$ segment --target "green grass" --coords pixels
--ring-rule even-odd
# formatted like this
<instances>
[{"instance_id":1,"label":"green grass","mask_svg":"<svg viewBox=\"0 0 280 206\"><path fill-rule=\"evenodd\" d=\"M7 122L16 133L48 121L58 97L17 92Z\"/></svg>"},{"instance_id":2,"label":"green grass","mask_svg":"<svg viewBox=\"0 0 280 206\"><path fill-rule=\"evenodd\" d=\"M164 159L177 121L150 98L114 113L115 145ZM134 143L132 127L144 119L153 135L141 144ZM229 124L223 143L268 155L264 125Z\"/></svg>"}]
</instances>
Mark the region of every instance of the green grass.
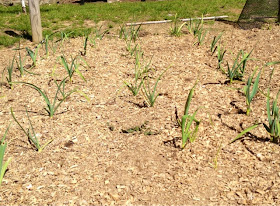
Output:
<instances>
[{"instance_id":1,"label":"green grass","mask_svg":"<svg viewBox=\"0 0 280 206\"><path fill-rule=\"evenodd\" d=\"M83 35L91 28L84 26L84 20L89 20L95 23L102 21L110 22L110 25L117 24L121 24L125 22L142 21L173 19L176 12L179 18L184 18L201 16L203 13L204 16L225 15L229 15L230 16L229 20L237 20L239 14L233 11L240 8L240 12L246 0L214 0L210 1L206 0L167 0L165 1L130 2L116 3L111 4L105 3L86 3L85 5L73 4L64 4L42 5L40 6L43 31L43 35L50 34L55 31L73 31L72 35L75 37ZM31 30L29 15L21 14L21 6L19 5L8 7L0 5L0 45L9 46L19 41L20 36L30 36ZM9 30L13 30L18 36L9 36L3 32Z\"/></svg>"},{"instance_id":2,"label":"green grass","mask_svg":"<svg viewBox=\"0 0 280 206\"><path fill-rule=\"evenodd\" d=\"M17 42L19 42L20 38L11 37L7 35L0 35L0 46L8 47L9 46L13 45Z\"/></svg>"}]
</instances>

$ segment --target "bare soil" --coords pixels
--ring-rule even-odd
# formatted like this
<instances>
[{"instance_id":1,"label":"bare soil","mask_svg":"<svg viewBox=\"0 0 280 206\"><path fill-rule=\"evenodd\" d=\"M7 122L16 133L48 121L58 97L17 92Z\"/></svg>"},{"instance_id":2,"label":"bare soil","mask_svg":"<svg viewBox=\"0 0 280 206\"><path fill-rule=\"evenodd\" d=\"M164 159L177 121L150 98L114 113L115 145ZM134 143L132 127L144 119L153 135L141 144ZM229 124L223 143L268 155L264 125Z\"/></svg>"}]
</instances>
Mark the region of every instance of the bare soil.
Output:
<instances>
[{"instance_id":1,"label":"bare soil","mask_svg":"<svg viewBox=\"0 0 280 206\"><path fill-rule=\"evenodd\" d=\"M0 189L0 205L62 205L125 204L198 205L255 204L280 205L280 161L279 146L269 141L269 136L262 125L232 144L228 144L239 132L257 122L267 123L266 110L266 97L260 93L253 99L251 116L246 116L245 96L242 91L246 81L228 84L226 75L217 69L217 57L210 52L210 44L214 36L224 31L221 43L227 51L224 59L231 65L239 50L252 51L252 59L248 62L244 81L250 75L256 66L262 67L267 62L279 60L280 36L280 27L274 25L260 29L244 30L222 22L207 25L209 29L204 45L194 45L196 39L185 31L181 37L172 37L169 33L170 24L142 26L138 42L144 52L144 58L147 63L152 58L150 66L153 70L149 73L152 83L165 69L169 68L160 81L157 88L159 95L153 107L147 107L142 94L134 97L124 84L124 81L133 82L135 59L127 52L125 40L118 38L118 32L113 30L102 39L97 41L95 46L89 43L85 59L88 66L81 60L79 68L87 81L83 81L78 74L74 74L72 85L68 81L65 87L66 91L77 88L90 98L89 102L78 93L74 93L61 104L53 118L48 117L42 96L34 89L22 84L16 84L12 91L5 82L6 72L1 86L0 113L0 130L2 135L11 121L12 124L7 137L8 146L5 155L5 161L9 157L13 158ZM54 79L61 81L67 74L59 58L63 53L70 60L82 51L84 38L64 40L63 46L58 42L59 48L47 57L43 47L39 50L37 67L29 70L40 75L26 74L20 78L18 70L14 70L13 81L27 82L32 83L45 90L50 98L54 97L56 90ZM175 107L181 117L188 94L198 78L199 79L190 108L191 114L198 108L197 119L201 120L197 138L193 143L188 143L184 150L180 149L181 141L181 131L175 119ZM19 122L27 129L28 123L25 111L26 106L38 137L42 143L54 139L40 154L31 146L23 132L13 120L10 113L11 106ZM270 85L268 80L272 68L264 67L260 82L260 87L264 92L269 85L274 97L280 87L279 65L276 69ZM1 49L0 62L3 70L8 65L15 53L14 48ZM25 43L22 47L34 48L35 44ZM26 61L26 65L32 64L29 56ZM22 56L26 50L21 50Z\"/></svg>"}]
</instances>

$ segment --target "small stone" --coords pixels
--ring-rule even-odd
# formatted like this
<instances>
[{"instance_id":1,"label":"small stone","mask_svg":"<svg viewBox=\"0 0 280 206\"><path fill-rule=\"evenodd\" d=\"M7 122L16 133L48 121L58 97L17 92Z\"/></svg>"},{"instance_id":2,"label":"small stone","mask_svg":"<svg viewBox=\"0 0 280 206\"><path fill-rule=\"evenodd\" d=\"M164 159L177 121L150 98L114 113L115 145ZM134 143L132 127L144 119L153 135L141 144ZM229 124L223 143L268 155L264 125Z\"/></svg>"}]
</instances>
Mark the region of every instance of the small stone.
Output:
<instances>
[{"instance_id":1,"label":"small stone","mask_svg":"<svg viewBox=\"0 0 280 206\"><path fill-rule=\"evenodd\" d=\"M249 182L249 179L241 177L239 180L241 182Z\"/></svg>"},{"instance_id":2,"label":"small stone","mask_svg":"<svg viewBox=\"0 0 280 206\"><path fill-rule=\"evenodd\" d=\"M246 205L246 200L244 199L239 199L237 202L237 203L242 205Z\"/></svg>"},{"instance_id":3,"label":"small stone","mask_svg":"<svg viewBox=\"0 0 280 206\"><path fill-rule=\"evenodd\" d=\"M26 189L31 190L32 188L32 184L28 184L30 185L26 186Z\"/></svg>"},{"instance_id":4,"label":"small stone","mask_svg":"<svg viewBox=\"0 0 280 206\"><path fill-rule=\"evenodd\" d=\"M37 187L37 190L39 190L45 187L46 186L41 186Z\"/></svg>"},{"instance_id":5,"label":"small stone","mask_svg":"<svg viewBox=\"0 0 280 206\"><path fill-rule=\"evenodd\" d=\"M263 160L264 158L262 154L258 153L257 156L260 160Z\"/></svg>"},{"instance_id":6,"label":"small stone","mask_svg":"<svg viewBox=\"0 0 280 206\"><path fill-rule=\"evenodd\" d=\"M40 133L36 133L36 137L41 138L42 136L42 134Z\"/></svg>"},{"instance_id":7,"label":"small stone","mask_svg":"<svg viewBox=\"0 0 280 206\"><path fill-rule=\"evenodd\" d=\"M70 169L78 167L78 165L72 165L70 168Z\"/></svg>"},{"instance_id":8,"label":"small stone","mask_svg":"<svg viewBox=\"0 0 280 206\"><path fill-rule=\"evenodd\" d=\"M89 205L87 201L85 200L81 200L79 203L79 205Z\"/></svg>"},{"instance_id":9,"label":"small stone","mask_svg":"<svg viewBox=\"0 0 280 206\"><path fill-rule=\"evenodd\" d=\"M117 189L125 189L127 187L123 185L117 185L117 187L116 185Z\"/></svg>"},{"instance_id":10,"label":"small stone","mask_svg":"<svg viewBox=\"0 0 280 206\"><path fill-rule=\"evenodd\" d=\"M75 135L72 139L72 142L77 143L78 141L77 137Z\"/></svg>"},{"instance_id":11,"label":"small stone","mask_svg":"<svg viewBox=\"0 0 280 206\"><path fill-rule=\"evenodd\" d=\"M235 194L232 190L231 192L227 193L226 197L230 200L235 200Z\"/></svg>"},{"instance_id":12,"label":"small stone","mask_svg":"<svg viewBox=\"0 0 280 206\"><path fill-rule=\"evenodd\" d=\"M198 197L193 197L193 200L200 201L200 198Z\"/></svg>"},{"instance_id":13,"label":"small stone","mask_svg":"<svg viewBox=\"0 0 280 206\"><path fill-rule=\"evenodd\" d=\"M118 201L119 199L119 195L114 193L109 193L110 197L115 201Z\"/></svg>"}]
</instances>

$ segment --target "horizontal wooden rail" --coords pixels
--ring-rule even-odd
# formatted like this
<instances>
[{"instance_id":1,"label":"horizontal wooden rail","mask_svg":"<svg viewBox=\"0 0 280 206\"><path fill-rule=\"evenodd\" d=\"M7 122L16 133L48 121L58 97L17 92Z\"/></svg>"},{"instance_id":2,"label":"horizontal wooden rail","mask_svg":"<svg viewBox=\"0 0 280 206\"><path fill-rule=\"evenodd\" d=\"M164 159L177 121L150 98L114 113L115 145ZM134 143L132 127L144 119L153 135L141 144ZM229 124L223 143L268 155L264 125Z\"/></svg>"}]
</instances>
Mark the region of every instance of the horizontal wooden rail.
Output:
<instances>
[{"instance_id":1,"label":"horizontal wooden rail","mask_svg":"<svg viewBox=\"0 0 280 206\"><path fill-rule=\"evenodd\" d=\"M126 26L134 26L141 25L154 24L169 23L173 21L171 20L164 20L160 21L153 21L141 22L131 23L127 23ZM212 17L204 17L203 16L203 20L213 20L217 19L228 18L228 16L216 16ZM200 18L194 18L180 19L180 21L185 22L193 20L201 20L202 18L202 17L198 17Z\"/></svg>"}]
</instances>

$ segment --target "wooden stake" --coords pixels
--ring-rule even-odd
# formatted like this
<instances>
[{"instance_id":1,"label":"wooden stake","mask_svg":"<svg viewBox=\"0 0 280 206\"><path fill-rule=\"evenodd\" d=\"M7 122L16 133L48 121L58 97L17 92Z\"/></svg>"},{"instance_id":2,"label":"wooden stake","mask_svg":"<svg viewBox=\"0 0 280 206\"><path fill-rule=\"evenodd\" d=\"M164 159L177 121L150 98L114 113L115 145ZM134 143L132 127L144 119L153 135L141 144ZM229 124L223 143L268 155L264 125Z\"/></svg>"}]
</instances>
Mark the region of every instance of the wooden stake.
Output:
<instances>
[{"instance_id":1,"label":"wooden stake","mask_svg":"<svg viewBox=\"0 0 280 206\"><path fill-rule=\"evenodd\" d=\"M168 23L173 21L171 20L165 20L161 21L153 21L143 22L131 23L127 23L126 26L133 26L140 25L153 24ZM203 17L203 20L212 20L224 18L228 18L228 16L216 16L214 17ZM180 21L187 22L185 21L197 20L202 19L201 17L199 18L194 18L180 19Z\"/></svg>"},{"instance_id":2,"label":"wooden stake","mask_svg":"<svg viewBox=\"0 0 280 206\"><path fill-rule=\"evenodd\" d=\"M40 15L40 11L39 0L30 0L28 1L29 5L29 8L30 18L32 34L32 41L36 43L38 43L42 41L43 40L42 33L41 19Z\"/></svg>"},{"instance_id":3,"label":"wooden stake","mask_svg":"<svg viewBox=\"0 0 280 206\"><path fill-rule=\"evenodd\" d=\"M22 5L22 9L23 13L27 14L26 13L26 11L25 0L21 0Z\"/></svg>"}]
</instances>

